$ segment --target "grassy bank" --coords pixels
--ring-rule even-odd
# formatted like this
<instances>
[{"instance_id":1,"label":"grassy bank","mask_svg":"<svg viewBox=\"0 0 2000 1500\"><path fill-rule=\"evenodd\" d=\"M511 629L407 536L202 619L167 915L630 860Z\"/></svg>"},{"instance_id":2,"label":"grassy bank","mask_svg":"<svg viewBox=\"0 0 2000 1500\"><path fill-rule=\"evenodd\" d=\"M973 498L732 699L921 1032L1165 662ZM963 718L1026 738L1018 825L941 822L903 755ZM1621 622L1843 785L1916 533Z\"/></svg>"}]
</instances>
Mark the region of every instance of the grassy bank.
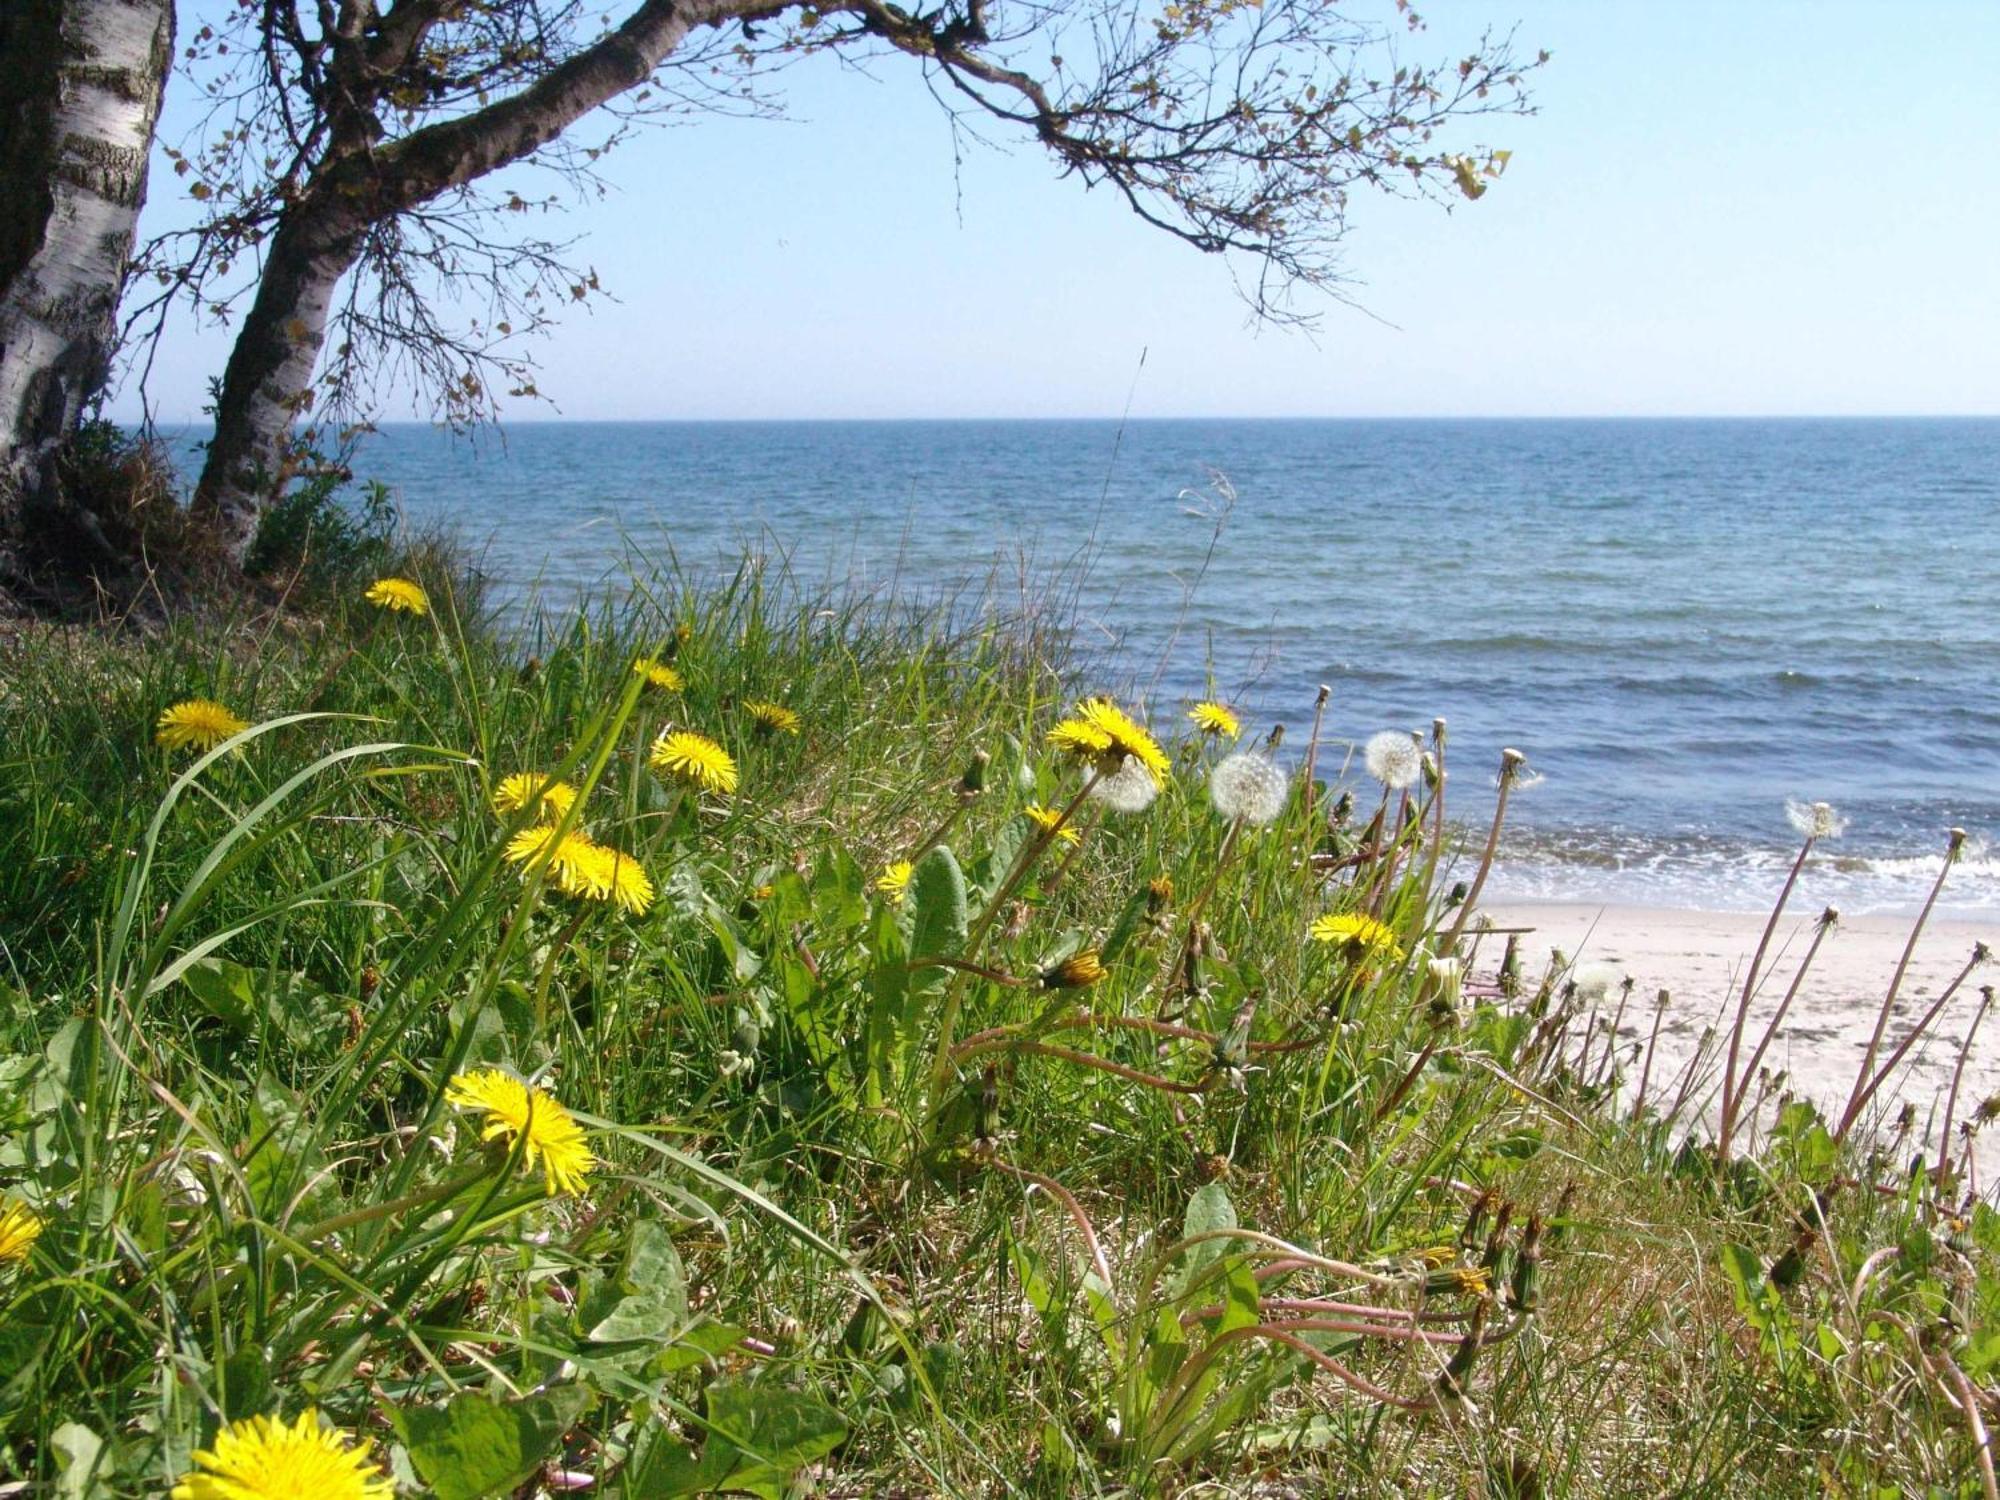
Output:
<instances>
[{"instance_id":1,"label":"grassy bank","mask_svg":"<svg viewBox=\"0 0 2000 1500\"><path fill-rule=\"evenodd\" d=\"M0 759L0 1196L0 1467L38 1491L140 1495L264 1454L316 1454L316 1477L227 1492L347 1499L377 1481L339 1456L358 1449L409 1492L687 1494L1981 1494L1985 1386L2000 1355L1999 1219L1932 1170L1866 1153L1798 1106L1727 1166L1684 1140L1690 1090L1666 1077L1632 1110L1637 1057L1602 1040L1592 997L1559 972L1492 984L1502 952L1452 894L1478 878L1501 748L1432 742L1405 789L1331 774L1370 727L1328 721L1317 790L1280 778L1241 739L1154 704L1151 733L1090 702L1054 640L1012 621L803 600L750 572L702 592L651 579L626 598L504 642L437 576L422 614L341 596L323 610L134 638L25 632L1 647L9 732ZM249 726L209 748L158 743L163 711L212 699Z\"/></svg>"}]
</instances>

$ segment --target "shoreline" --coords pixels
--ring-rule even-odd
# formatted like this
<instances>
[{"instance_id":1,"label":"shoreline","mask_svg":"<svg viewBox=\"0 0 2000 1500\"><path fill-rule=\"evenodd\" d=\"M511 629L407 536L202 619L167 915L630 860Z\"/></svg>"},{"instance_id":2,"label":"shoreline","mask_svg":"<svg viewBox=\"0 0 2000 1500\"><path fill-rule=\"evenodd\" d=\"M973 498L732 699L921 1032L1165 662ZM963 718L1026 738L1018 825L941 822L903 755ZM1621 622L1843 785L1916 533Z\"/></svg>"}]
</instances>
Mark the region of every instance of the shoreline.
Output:
<instances>
[{"instance_id":1,"label":"shoreline","mask_svg":"<svg viewBox=\"0 0 2000 1500\"><path fill-rule=\"evenodd\" d=\"M1666 989L1671 999L1661 1027L1655 1073L1683 1068L1711 1024L1726 1034L1747 968L1770 914L1599 902L1514 900L1483 906L1495 929L1524 928L1519 946L1523 985L1532 988L1557 949L1581 967L1607 965L1614 988L1628 974L1635 984L1618 1036L1621 1046L1644 1045L1651 1028L1654 996ZM1824 943L1764 1061L1767 1068L1787 1074L1782 1087L1836 1115L1850 1091L1881 1005L1908 942L1914 919L1896 916L1844 915ZM1991 965L1974 969L1869 1109L1879 1118L1890 1117L1904 1100L1915 1104L1920 1128L1941 1108L1967 1029L1980 1007L1980 986L1997 982ZM1885 1058L1964 969L1976 943L2000 941L2000 918L1932 917L1913 953L1883 1035L1880 1057ZM1744 1035L1746 1056L1789 986L1810 941L1817 908L1787 913L1774 930ZM1958 1103L1961 1120L2000 1086L2000 1019L1988 1018L1969 1055ZM1497 968L1501 951L1490 938L1477 953L1474 975L1488 979Z\"/></svg>"}]
</instances>

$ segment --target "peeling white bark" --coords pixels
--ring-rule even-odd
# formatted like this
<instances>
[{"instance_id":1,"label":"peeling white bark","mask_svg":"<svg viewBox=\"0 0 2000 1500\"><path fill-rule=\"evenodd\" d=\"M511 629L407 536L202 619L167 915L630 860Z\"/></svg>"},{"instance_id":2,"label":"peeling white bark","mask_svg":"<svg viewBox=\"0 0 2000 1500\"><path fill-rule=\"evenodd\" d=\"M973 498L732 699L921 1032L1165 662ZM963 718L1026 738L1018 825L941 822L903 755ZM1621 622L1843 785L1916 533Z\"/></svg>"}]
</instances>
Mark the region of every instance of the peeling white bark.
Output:
<instances>
[{"instance_id":1,"label":"peeling white bark","mask_svg":"<svg viewBox=\"0 0 2000 1500\"><path fill-rule=\"evenodd\" d=\"M61 56L52 60L10 56L5 67L54 66L58 73L53 108L47 113L46 198L33 205L20 201L27 185L12 184L5 213L46 210L37 247L25 266L0 292L0 468L18 482L33 483L49 453L73 431L83 404L103 382L115 334L115 313L145 187L147 161L172 41L172 0L55 0L60 12Z\"/></svg>"}]
</instances>

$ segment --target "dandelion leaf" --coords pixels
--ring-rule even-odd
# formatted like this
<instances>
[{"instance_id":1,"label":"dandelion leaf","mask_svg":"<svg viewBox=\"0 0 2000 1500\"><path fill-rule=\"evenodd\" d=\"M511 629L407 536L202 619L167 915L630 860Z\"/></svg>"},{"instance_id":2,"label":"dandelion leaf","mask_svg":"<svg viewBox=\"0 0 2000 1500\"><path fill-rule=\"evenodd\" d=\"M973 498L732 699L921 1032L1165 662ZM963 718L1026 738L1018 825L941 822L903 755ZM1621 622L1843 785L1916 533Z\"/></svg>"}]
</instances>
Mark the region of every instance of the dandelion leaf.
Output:
<instances>
[{"instance_id":1,"label":"dandelion leaf","mask_svg":"<svg viewBox=\"0 0 2000 1500\"><path fill-rule=\"evenodd\" d=\"M419 1475L440 1500L475 1500L513 1490L528 1479L547 1458L557 1452L564 1436L592 1402L588 1389L575 1384L558 1386L536 1396L506 1404L474 1392L463 1392L441 1407L418 1407L392 1410L391 1417Z\"/></svg>"},{"instance_id":2,"label":"dandelion leaf","mask_svg":"<svg viewBox=\"0 0 2000 1500\"><path fill-rule=\"evenodd\" d=\"M837 1412L806 1396L763 1381L726 1381L710 1385L706 1394L705 1436L699 1453L669 1438L659 1438L632 1461L624 1476L622 1500L668 1500L672 1497L720 1492L751 1494L769 1500L781 1500L798 1470L836 1448L847 1436L846 1425Z\"/></svg>"},{"instance_id":3,"label":"dandelion leaf","mask_svg":"<svg viewBox=\"0 0 2000 1500\"><path fill-rule=\"evenodd\" d=\"M1210 1182L1197 1189L1190 1199L1184 1217L1183 1238L1189 1239L1223 1230L1233 1230L1239 1226L1238 1216L1226 1190L1220 1182ZM1203 1279L1203 1272L1230 1252L1236 1242L1226 1236L1199 1241L1184 1252L1181 1270L1174 1283L1177 1292L1190 1288Z\"/></svg>"},{"instance_id":4,"label":"dandelion leaf","mask_svg":"<svg viewBox=\"0 0 2000 1500\"><path fill-rule=\"evenodd\" d=\"M939 845L927 852L916 864L910 880L908 904L912 913L910 953L913 958L956 955L963 948L968 929L966 880L955 856L948 847Z\"/></svg>"},{"instance_id":5,"label":"dandelion leaf","mask_svg":"<svg viewBox=\"0 0 2000 1500\"><path fill-rule=\"evenodd\" d=\"M687 1291L684 1267L663 1225L645 1219L634 1226L622 1263L615 1277L600 1286L584 1314L596 1320L586 1326L586 1337L598 1343L670 1342L687 1321Z\"/></svg>"}]
</instances>

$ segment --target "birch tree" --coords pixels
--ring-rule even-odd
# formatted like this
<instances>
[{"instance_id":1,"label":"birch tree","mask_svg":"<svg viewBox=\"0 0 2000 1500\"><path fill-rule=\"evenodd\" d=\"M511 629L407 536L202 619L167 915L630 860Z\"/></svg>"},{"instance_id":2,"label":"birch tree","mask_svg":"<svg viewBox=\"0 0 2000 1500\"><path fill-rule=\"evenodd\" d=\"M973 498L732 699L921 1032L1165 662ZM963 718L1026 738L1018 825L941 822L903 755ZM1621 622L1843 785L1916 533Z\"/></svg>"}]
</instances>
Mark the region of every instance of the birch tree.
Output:
<instances>
[{"instance_id":1,"label":"birch tree","mask_svg":"<svg viewBox=\"0 0 2000 1500\"><path fill-rule=\"evenodd\" d=\"M177 298L229 313L228 271L251 256L262 264L219 386L215 432L193 503L240 556L309 443L362 406L369 374L391 366L423 387L448 420L477 419L502 392L532 392L532 376L513 341L594 283L565 262L562 245L509 231L530 203L487 185L491 173L527 161L589 185L606 145L629 123L677 110L776 108L761 81L776 66L827 51L899 59L918 69L959 126L1031 136L1065 176L1118 195L1144 223L1234 263L1249 301L1263 317L1294 316L1293 290L1338 287L1350 199L1357 188L1437 197L1478 196L1505 154L1443 138L1478 115L1524 109L1523 73L1546 58L1517 59L1508 38L1486 38L1471 54L1422 65L1399 61L1400 26L1421 26L1399 0L1397 29L1355 21L1337 0L949 0L928 11L872 0L799 5L760 0L644 0L612 13L572 0L236 0L227 25L200 27L191 50L210 64L211 126L174 164L213 209L205 223L155 246L144 267L156 289L135 313L154 325ZM613 126L589 146L565 133L595 110ZM452 314L452 295L471 298L472 314Z\"/></svg>"},{"instance_id":2,"label":"birch tree","mask_svg":"<svg viewBox=\"0 0 2000 1500\"><path fill-rule=\"evenodd\" d=\"M0 233L0 554L18 547L23 506L55 501L52 462L104 380L115 342L117 306L146 185L148 156L173 44L172 0L7 0L0 9Z\"/></svg>"}]
</instances>

